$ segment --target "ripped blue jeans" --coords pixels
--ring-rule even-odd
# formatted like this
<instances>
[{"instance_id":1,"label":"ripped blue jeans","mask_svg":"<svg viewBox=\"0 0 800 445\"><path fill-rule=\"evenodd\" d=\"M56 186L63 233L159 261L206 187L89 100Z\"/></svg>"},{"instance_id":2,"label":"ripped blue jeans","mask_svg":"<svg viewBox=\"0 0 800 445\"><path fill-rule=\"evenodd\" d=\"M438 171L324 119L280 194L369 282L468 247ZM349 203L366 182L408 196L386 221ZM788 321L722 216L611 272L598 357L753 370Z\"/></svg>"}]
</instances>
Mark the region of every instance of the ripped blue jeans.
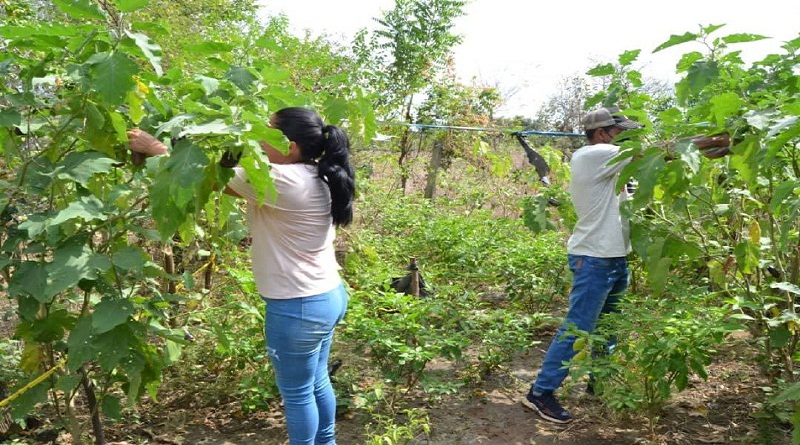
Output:
<instances>
[{"instance_id":1,"label":"ripped blue jeans","mask_svg":"<svg viewBox=\"0 0 800 445\"><path fill-rule=\"evenodd\" d=\"M291 445L309 444L324 445L335 444L335 421L336 401L328 373L328 361L331 343L335 326L342 320L347 308L348 296L345 287L341 285L329 292L307 297L288 299L266 299L265 330L268 354L276 376L276 382L284 401L285 415Z\"/></svg>"}]
</instances>

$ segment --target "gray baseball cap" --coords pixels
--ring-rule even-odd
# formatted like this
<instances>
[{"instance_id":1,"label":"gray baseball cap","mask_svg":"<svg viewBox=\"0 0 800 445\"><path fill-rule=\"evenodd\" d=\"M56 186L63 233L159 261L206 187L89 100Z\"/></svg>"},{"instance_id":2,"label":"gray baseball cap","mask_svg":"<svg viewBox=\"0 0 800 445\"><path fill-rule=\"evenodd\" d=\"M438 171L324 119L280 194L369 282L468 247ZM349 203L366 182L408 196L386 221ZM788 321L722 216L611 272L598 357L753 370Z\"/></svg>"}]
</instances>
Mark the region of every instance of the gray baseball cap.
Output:
<instances>
[{"instance_id":1,"label":"gray baseball cap","mask_svg":"<svg viewBox=\"0 0 800 445\"><path fill-rule=\"evenodd\" d=\"M591 130L611 126L616 126L624 130L640 128L644 126L627 118L626 116L619 114L619 108L615 107L603 107L588 113L582 120L584 130Z\"/></svg>"}]
</instances>

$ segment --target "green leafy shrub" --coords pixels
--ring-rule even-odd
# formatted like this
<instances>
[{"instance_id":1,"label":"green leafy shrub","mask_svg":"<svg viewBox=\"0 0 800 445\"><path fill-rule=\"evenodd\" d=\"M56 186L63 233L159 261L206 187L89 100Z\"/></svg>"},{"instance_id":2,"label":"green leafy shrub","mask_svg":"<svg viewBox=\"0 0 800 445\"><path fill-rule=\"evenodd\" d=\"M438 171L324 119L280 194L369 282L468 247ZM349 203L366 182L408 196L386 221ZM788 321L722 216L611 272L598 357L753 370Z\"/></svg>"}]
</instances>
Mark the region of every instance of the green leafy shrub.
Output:
<instances>
[{"instance_id":1,"label":"green leafy shrub","mask_svg":"<svg viewBox=\"0 0 800 445\"><path fill-rule=\"evenodd\" d=\"M426 365L435 358L460 359L470 341L461 325L465 308L456 302L442 298L425 299L399 293L383 291L358 291L353 294L344 331L345 338L356 345L357 351L369 353L370 358L378 365L384 379L394 385L410 389L423 378Z\"/></svg>"},{"instance_id":2,"label":"green leafy shrub","mask_svg":"<svg viewBox=\"0 0 800 445\"><path fill-rule=\"evenodd\" d=\"M651 420L655 419L659 411L670 399L675 391L684 391L692 374L707 379L706 368L726 334L741 328L741 325L725 322L725 311L714 304L715 296L702 288L681 288L677 286L681 291L656 300L636 294L627 295L619 304L619 312L603 317L595 333L588 335L580 332L574 348L579 351L575 359L576 367L575 376L592 373L596 379L595 389L612 409L634 412L645 412ZM611 355L604 354L607 339L615 337L618 342Z\"/></svg>"}]
</instances>

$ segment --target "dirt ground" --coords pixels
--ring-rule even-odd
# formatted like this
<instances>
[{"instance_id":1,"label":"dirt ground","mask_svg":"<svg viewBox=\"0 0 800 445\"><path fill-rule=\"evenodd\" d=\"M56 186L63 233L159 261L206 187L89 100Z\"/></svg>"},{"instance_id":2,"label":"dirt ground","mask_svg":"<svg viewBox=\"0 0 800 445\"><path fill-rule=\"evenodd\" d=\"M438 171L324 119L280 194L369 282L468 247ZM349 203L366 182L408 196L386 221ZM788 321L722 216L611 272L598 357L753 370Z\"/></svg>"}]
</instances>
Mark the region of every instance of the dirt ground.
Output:
<instances>
[{"instance_id":1,"label":"dirt ground","mask_svg":"<svg viewBox=\"0 0 800 445\"><path fill-rule=\"evenodd\" d=\"M519 403L544 354L545 341L539 348L517 358L504 371L496 373L476 388L458 393L428 408L432 430L428 436L421 434L412 445L494 445L707 444L791 444L789 426L758 418L759 379L751 362L731 351L709 367L709 381L696 380L667 407L652 430L643 417L624 417L611 413L597 398L586 395L582 383L568 384L560 398L576 417L576 421L566 426L555 425L541 420ZM193 445L280 445L287 443L281 410L242 417L236 403L200 410L171 405L169 401L162 401L161 407L141 419L149 426L131 430L115 429L116 445L152 444ZM338 443L344 445L366 443L363 435L365 419L345 414L337 423Z\"/></svg>"},{"instance_id":2,"label":"dirt ground","mask_svg":"<svg viewBox=\"0 0 800 445\"><path fill-rule=\"evenodd\" d=\"M693 379L688 389L677 395L664 410L655 427L651 428L644 417L617 415L606 408L599 399L585 394L585 384L567 382L560 395L562 402L577 418L567 426L555 425L541 420L518 402L533 379L551 335L544 333L539 346L522 355L475 387L464 389L433 404L423 399L413 402L428 410L432 430L429 435L420 434L411 445L581 445L676 444L791 445L791 428L760 414L761 387L766 386L746 348L733 346L718 355L708 370L709 380ZM159 403L143 403L127 423L106 424L109 445L282 445L288 442L280 408L243 416L239 402L230 397L215 403L203 389L205 383L199 380L195 388L185 389L171 383L166 373ZM365 444L364 427L371 419L346 411L337 421L337 442L342 445ZM33 434L22 436L15 443L72 445L70 438L63 432L59 437L45 441ZM434 372L444 373L455 372L451 363L431 363ZM365 363L345 362L344 371L349 365L356 374ZM10 336L11 330L1 329L0 334ZM10 327L7 319L0 327Z\"/></svg>"}]
</instances>

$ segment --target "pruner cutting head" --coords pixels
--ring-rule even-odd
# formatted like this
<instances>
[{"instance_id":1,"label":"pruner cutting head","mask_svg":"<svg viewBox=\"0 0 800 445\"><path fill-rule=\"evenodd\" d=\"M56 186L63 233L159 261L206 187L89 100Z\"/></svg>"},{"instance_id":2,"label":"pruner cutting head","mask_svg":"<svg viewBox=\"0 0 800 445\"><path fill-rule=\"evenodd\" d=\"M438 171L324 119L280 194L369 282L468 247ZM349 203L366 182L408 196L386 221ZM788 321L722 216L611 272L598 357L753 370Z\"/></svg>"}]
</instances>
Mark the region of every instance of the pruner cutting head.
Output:
<instances>
[{"instance_id":1,"label":"pruner cutting head","mask_svg":"<svg viewBox=\"0 0 800 445\"><path fill-rule=\"evenodd\" d=\"M548 176L550 169L545 159L528 144L526 137L520 131L512 133L517 139L526 153L529 162L535 169L540 179L544 185L549 186L550 182Z\"/></svg>"}]
</instances>

